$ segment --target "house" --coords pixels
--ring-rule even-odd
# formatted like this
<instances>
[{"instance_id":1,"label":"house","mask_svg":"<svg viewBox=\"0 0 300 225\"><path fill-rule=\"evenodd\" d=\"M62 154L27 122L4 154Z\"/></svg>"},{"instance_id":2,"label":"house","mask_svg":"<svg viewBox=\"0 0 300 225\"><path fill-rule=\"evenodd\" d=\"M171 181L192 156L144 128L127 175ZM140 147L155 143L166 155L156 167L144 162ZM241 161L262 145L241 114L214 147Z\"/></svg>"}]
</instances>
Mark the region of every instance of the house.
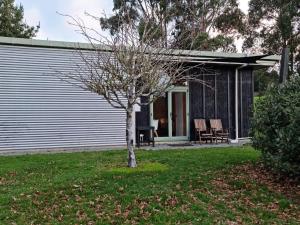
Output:
<instances>
[{"instance_id":1,"label":"house","mask_svg":"<svg viewBox=\"0 0 300 225\"><path fill-rule=\"evenodd\" d=\"M0 37L0 152L33 150L105 148L126 145L125 112L119 109L113 108L96 94L88 92L61 80L55 75L56 71L71 71L76 63L80 63L80 59L74 52L78 44L69 42L47 41ZM207 85L195 82L190 82L186 85L172 88L154 103L149 106L142 106L135 114L136 127L153 125L158 122L158 134L157 141L188 141L194 139L193 118L221 118L225 128L230 128L232 142L237 142L239 138L249 137L249 127L253 101L253 71L259 68L272 66L281 59L277 56L250 55L233 53L223 53L199 51L185 51L182 55L187 65L202 64L217 72L212 75L198 74ZM88 44L80 44L80 48L87 51L92 50ZM190 71L197 74L197 69Z\"/></svg>"}]
</instances>

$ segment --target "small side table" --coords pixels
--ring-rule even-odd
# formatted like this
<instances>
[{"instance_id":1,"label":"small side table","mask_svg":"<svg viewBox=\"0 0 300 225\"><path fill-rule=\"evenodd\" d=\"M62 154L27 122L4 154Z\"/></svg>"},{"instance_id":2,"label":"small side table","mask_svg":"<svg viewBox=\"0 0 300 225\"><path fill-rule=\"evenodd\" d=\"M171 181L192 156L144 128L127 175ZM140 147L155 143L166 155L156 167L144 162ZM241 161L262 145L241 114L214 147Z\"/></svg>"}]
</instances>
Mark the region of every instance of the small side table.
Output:
<instances>
[{"instance_id":1,"label":"small side table","mask_svg":"<svg viewBox=\"0 0 300 225\"><path fill-rule=\"evenodd\" d=\"M154 131L154 127L152 126L141 126L136 128L137 132L137 147L139 148L141 144L140 138L140 134L142 130L143 131L149 132L149 136L148 143L150 145L152 141L152 146L155 147Z\"/></svg>"}]
</instances>

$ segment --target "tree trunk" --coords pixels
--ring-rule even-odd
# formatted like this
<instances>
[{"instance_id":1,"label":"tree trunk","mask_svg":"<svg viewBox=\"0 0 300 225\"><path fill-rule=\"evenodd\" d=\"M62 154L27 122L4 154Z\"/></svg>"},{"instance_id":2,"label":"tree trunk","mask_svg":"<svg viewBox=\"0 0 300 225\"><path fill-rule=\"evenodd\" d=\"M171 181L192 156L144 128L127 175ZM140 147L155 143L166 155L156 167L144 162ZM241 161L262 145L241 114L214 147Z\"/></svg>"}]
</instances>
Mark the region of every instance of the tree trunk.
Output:
<instances>
[{"instance_id":1,"label":"tree trunk","mask_svg":"<svg viewBox=\"0 0 300 225\"><path fill-rule=\"evenodd\" d=\"M289 79L294 72L294 53L291 49L290 58L290 71L287 78Z\"/></svg>"},{"instance_id":2,"label":"tree trunk","mask_svg":"<svg viewBox=\"0 0 300 225\"><path fill-rule=\"evenodd\" d=\"M133 107L129 107L131 108L128 108L126 120L126 131L127 141L128 159L128 167L129 167L133 168L137 166L134 150L133 141L133 120L132 115L133 111Z\"/></svg>"}]
</instances>

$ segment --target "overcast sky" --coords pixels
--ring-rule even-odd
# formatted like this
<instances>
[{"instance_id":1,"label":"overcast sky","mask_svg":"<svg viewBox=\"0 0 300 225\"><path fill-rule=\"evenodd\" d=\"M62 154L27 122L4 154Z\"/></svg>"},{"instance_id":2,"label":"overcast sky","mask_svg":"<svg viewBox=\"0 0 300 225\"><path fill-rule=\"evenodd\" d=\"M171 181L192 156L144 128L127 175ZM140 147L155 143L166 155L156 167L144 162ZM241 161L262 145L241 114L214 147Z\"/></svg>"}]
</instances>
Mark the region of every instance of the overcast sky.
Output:
<instances>
[{"instance_id":1,"label":"overcast sky","mask_svg":"<svg viewBox=\"0 0 300 225\"><path fill-rule=\"evenodd\" d=\"M41 27L36 38L39 39L44 39L64 41L73 41L78 42L83 41L82 37L74 31L74 27L70 26L67 22L67 18L60 15L57 12L64 14L68 14L74 16L78 16L85 19L85 23L93 27L97 26L94 21L86 19L83 15L85 11L86 11L94 15L100 15L104 13L108 15L111 14L113 5L113 0L41 0L15 0L16 4L22 4L24 8L26 22L30 25L36 25L40 23ZM247 12L248 6L248 0L239 0L241 8L245 12Z\"/></svg>"}]
</instances>

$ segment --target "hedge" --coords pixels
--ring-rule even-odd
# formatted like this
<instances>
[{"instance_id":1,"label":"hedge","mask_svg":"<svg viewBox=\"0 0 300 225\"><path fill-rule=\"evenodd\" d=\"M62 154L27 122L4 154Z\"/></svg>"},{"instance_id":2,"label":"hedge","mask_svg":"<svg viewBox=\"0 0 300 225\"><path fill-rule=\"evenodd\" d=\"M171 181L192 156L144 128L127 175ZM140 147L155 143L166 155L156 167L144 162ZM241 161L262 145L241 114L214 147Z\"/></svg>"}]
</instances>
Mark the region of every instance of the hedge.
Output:
<instances>
[{"instance_id":1,"label":"hedge","mask_svg":"<svg viewBox=\"0 0 300 225\"><path fill-rule=\"evenodd\" d=\"M291 78L287 83L269 88L264 97L257 100L255 104L254 117L252 121L252 126L251 135L253 139L253 143L254 147L262 152L263 163L275 172L279 172L283 175L295 177L300 177L300 76Z\"/></svg>"}]
</instances>

